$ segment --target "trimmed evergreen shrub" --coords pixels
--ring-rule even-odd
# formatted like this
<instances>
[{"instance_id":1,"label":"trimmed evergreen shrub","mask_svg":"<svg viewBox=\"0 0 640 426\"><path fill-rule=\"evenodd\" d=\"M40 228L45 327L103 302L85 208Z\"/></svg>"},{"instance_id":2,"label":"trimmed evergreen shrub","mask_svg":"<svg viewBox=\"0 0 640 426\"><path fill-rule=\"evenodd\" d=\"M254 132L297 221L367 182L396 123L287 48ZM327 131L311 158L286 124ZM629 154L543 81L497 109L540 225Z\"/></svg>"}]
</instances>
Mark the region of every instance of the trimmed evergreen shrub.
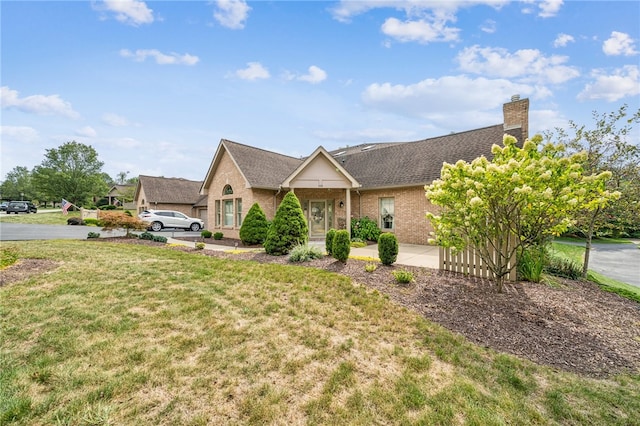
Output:
<instances>
[{"instance_id":1,"label":"trimmed evergreen shrub","mask_svg":"<svg viewBox=\"0 0 640 426\"><path fill-rule=\"evenodd\" d=\"M165 243L167 242L167 238L163 236L158 236L154 235L153 237L153 241L158 242Z\"/></svg>"},{"instance_id":2,"label":"trimmed evergreen shrub","mask_svg":"<svg viewBox=\"0 0 640 426\"><path fill-rule=\"evenodd\" d=\"M258 203L254 203L249 210L241 225L239 232L239 236L243 244L248 245L252 245L263 244L266 238L269 228L269 223L265 214Z\"/></svg>"},{"instance_id":3,"label":"trimmed evergreen shrub","mask_svg":"<svg viewBox=\"0 0 640 426\"><path fill-rule=\"evenodd\" d=\"M215 232L213 235L214 240L221 240L223 237L223 233L221 232Z\"/></svg>"},{"instance_id":4,"label":"trimmed evergreen shrub","mask_svg":"<svg viewBox=\"0 0 640 426\"><path fill-rule=\"evenodd\" d=\"M316 246L303 245L299 245L294 247L291 251L289 255L289 262L306 262L314 259L318 259L323 257L323 253L320 247Z\"/></svg>"},{"instance_id":5,"label":"trimmed evergreen shrub","mask_svg":"<svg viewBox=\"0 0 640 426\"><path fill-rule=\"evenodd\" d=\"M376 222L372 220L366 216L361 218L351 220L351 239L359 239L363 241L372 241L377 242L381 232Z\"/></svg>"},{"instance_id":6,"label":"trimmed evergreen shrub","mask_svg":"<svg viewBox=\"0 0 640 426\"><path fill-rule=\"evenodd\" d=\"M85 219L84 220L84 224L87 225L94 226L98 226L99 224L99 220L94 218L87 218Z\"/></svg>"},{"instance_id":7,"label":"trimmed evergreen shrub","mask_svg":"<svg viewBox=\"0 0 640 426\"><path fill-rule=\"evenodd\" d=\"M306 244L308 237L308 227L307 222L298 199L293 192L288 192L277 209L274 219L269 228L264 243L265 253L272 255L283 255L287 254L297 245Z\"/></svg>"},{"instance_id":8,"label":"trimmed evergreen shrub","mask_svg":"<svg viewBox=\"0 0 640 426\"><path fill-rule=\"evenodd\" d=\"M139 234L138 238L140 239L147 240L151 240L151 242L154 238L154 236L152 233L148 232L144 232L140 234Z\"/></svg>"},{"instance_id":9,"label":"trimmed evergreen shrub","mask_svg":"<svg viewBox=\"0 0 640 426\"><path fill-rule=\"evenodd\" d=\"M208 230L204 230L202 231L201 232L201 236L204 238L211 238L213 234L212 233L212 232Z\"/></svg>"},{"instance_id":10,"label":"trimmed evergreen shrub","mask_svg":"<svg viewBox=\"0 0 640 426\"><path fill-rule=\"evenodd\" d=\"M333 242L335 237L336 231L336 230L332 228L327 231L326 235L325 244L325 249L328 255L332 257Z\"/></svg>"},{"instance_id":11,"label":"trimmed evergreen shrub","mask_svg":"<svg viewBox=\"0 0 640 426\"><path fill-rule=\"evenodd\" d=\"M87 236L87 239L91 239L98 238L100 237L100 233L90 232L89 232Z\"/></svg>"},{"instance_id":12,"label":"trimmed evergreen shrub","mask_svg":"<svg viewBox=\"0 0 640 426\"><path fill-rule=\"evenodd\" d=\"M344 263L346 262L349 256L350 252L350 236L348 230L338 230L335 234L333 241L332 252L335 259Z\"/></svg>"},{"instance_id":13,"label":"trimmed evergreen shrub","mask_svg":"<svg viewBox=\"0 0 640 426\"><path fill-rule=\"evenodd\" d=\"M398 251L398 242L395 234L391 233L381 233L378 239L378 253L380 260L383 265L390 265L394 263L397 259Z\"/></svg>"},{"instance_id":14,"label":"trimmed evergreen shrub","mask_svg":"<svg viewBox=\"0 0 640 426\"><path fill-rule=\"evenodd\" d=\"M68 219L67 220L67 225L85 225L85 223L81 218L77 217L72 217Z\"/></svg>"}]
</instances>

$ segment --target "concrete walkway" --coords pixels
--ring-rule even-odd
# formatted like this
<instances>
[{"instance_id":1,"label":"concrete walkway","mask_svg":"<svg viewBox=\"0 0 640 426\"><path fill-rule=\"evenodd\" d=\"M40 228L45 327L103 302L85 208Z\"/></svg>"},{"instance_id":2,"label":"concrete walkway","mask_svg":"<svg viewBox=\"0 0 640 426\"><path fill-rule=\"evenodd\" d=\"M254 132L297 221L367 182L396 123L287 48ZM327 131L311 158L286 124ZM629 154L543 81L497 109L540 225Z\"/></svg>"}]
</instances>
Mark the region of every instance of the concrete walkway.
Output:
<instances>
[{"instance_id":1,"label":"concrete walkway","mask_svg":"<svg viewBox=\"0 0 640 426\"><path fill-rule=\"evenodd\" d=\"M399 244L399 252L395 264L400 265L424 267L438 269L438 247L434 246L430 246L406 244ZM350 253L350 257L357 258L367 258L378 259L378 248L377 243L360 248L351 248ZM205 244L205 249L209 250L226 251L235 249L228 246L212 244ZM168 238L168 243L173 244L179 244L193 247L196 243L172 238ZM310 244L316 245L324 249L324 241L311 241ZM251 249L239 247L237 250L248 251L263 250L261 249Z\"/></svg>"}]
</instances>

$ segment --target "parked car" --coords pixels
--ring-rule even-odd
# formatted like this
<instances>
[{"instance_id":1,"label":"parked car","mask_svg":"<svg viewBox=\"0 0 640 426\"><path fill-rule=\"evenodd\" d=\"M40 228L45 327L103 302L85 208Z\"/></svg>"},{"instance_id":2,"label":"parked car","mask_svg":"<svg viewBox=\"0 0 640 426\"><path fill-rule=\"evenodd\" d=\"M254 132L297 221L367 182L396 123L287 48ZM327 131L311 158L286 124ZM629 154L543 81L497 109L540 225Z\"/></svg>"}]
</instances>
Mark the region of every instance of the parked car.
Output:
<instances>
[{"instance_id":1,"label":"parked car","mask_svg":"<svg viewBox=\"0 0 640 426\"><path fill-rule=\"evenodd\" d=\"M22 213L37 213L37 207L33 203L26 201L11 201L7 206L6 210L6 214L15 213L15 214Z\"/></svg>"},{"instance_id":2,"label":"parked car","mask_svg":"<svg viewBox=\"0 0 640 426\"><path fill-rule=\"evenodd\" d=\"M8 202L4 202L0 203L0 211L5 211L7 210Z\"/></svg>"},{"instance_id":3,"label":"parked car","mask_svg":"<svg viewBox=\"0 0 640 426\"><path fill-rule=\"evenodd\" d=\"M204 223L201 219L190 217L178 211L164 210L146 210L137 216L142 220L150 223L149 229L157 232L165 228L180 228L190 230L196 232L204 227Z\"/></svg>"}]
</instances>

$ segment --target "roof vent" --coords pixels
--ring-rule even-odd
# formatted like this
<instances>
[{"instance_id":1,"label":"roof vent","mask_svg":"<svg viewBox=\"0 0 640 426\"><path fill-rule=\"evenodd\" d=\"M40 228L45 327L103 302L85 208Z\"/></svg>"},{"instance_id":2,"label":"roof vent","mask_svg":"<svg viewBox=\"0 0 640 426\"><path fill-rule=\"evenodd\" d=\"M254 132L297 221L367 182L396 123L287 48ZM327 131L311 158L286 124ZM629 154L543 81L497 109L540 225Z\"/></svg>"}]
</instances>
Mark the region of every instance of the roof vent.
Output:
<instances>
[{"instance_id":1,"label":"roof vent","mask_svg":"<svg viewBox=\"0 0 640 426\"><path fill-rule=\"evenodd\" d=\"M520 100L520 95L518 94L516 94L511 96L511 102L514 102Z\"/></svg>"},{"instance_id":2,"label":"roof vent","mask_svg":"<svg viewBox=\"0 0 640 426\"><path fill-rule=\"evenodd\" d=\"M336 157L346 153L347 152L343 150L343 151L338 152L334 154L334 157Z\"/></svg>"},{"instance_id":3,"label":"roof vent","mask_svg":"<svg viewBox=\"0 0 640 426\"><path fill-rule=\"evenodd\" d=\"M374 145L369 145L364 147L360 150L362 151L365 151L370 149L374 147Z\"/></svg>"}]
</instances>

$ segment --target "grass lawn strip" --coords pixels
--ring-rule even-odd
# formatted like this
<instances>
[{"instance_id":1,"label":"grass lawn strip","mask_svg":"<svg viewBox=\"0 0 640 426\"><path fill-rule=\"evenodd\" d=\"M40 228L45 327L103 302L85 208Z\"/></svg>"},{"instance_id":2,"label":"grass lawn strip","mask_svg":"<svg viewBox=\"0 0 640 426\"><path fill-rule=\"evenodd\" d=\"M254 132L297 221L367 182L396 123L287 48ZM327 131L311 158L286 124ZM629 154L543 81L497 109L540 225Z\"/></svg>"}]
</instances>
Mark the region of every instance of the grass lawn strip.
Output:
<instances>
[{"instance_id":1,"label":"grass lawn strip","mask_svg":"<svg viewBox=\"0 0 640 426\"><path fill-rule=\"evenodd\" d=\"M229 261L170 250L119 244L56 241L17 243L22 257L44 257L61 263L58 269L0 289L0 366L0 423L31 424L365 424L375 423L476 424L626 424L640 417L640 377L625 375L599 381L560 372L476 346L388 300L386 296L353 284L347 277L308 268Z\"/></svg>"}]
</instances>

